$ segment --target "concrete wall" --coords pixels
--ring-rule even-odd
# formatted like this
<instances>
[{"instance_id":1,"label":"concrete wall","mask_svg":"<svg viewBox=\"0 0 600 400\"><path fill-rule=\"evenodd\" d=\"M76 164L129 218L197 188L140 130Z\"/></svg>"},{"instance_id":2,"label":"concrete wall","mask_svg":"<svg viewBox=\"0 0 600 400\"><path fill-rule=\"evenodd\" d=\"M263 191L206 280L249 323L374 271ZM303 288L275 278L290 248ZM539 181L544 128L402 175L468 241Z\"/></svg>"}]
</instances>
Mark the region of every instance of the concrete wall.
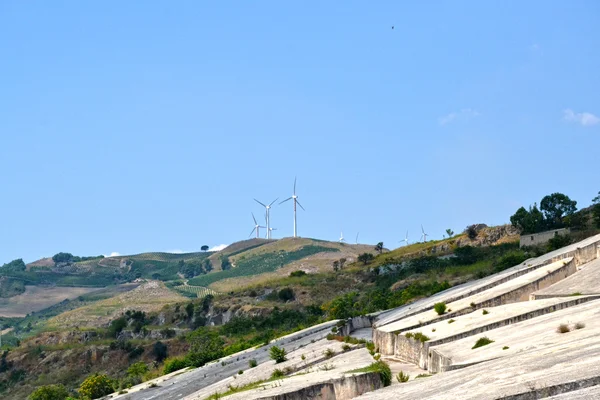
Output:
<instances>
[{"instance_id":1,"label":"concrete wall","mask_svg":"<svg viewBox=\"0 0 600 400\"><path fill-rule=\"evenodd\" d=\"M393 355L395 352L395 343L397 334L390 332L386 332L375 329L373 331L373 342L377 351L383 355Z\"/></svg>"},{"instance_id":2,"label":"concrete wall","mask_svg":"<svg viewBox=\"0 0 600 400\"><path fill-rule=\"evenodd\" d=\"M358 329L366 328L370 328L375 320L376 316L367 315L365 316L354 317L347 320L345 325L338 328L338 334L344 336L350 335L353 332Z\"/></svg>"},{"instance_id":3,"label":"concrete wall","mask_svg":"<svg viewBox=\"0 0 600 400\"><path fill-rule=\"evenodd\" d=\"M529 246L534 246L547 243L551 239L556 235L566 235L570 233L570 230L567 228L562 228L549 231L542 232L534 234L528 234L520 236L520 247Z\"/></svg>"},{"instance_id":4,"label":"concrete wall","mask_svg":"<svg viewBox=\"0 0 600 400\"><path fill-rule=\"evenodd\" d=\"M525 285L514 290L485 301L477 305L477 308L490 307L513 303L523 301L528 301L530 295L534 292L549 286L575 273L577 270L575 259L573 259L560 268L548 274L542 278Z\"/></svg>"},{"instance_id":5,"label":"concrete wall","mask_svg":"<svg viewBox=\"0 0 600 400\"><path fill-rule=\"evenodd\" d=\"M362 394L368 392L382 388L383 384L378 373L372 372L362 374L349 376L331 381L312 385L293 392L283 393L278 395L261 397L259 399L268 400L311 400L315 399L324 400L349 400Z\"/></svg>"},{"instance_id":6,"label":"concrete wall","mask_svg":"<svg viewBox=\"0 0 600 400\"><path fill-rule=\"evenodd\" d=\"M429 342L422 342L413 338L407 338L405 335L401 334L396 336L395 345L395 357L403 361L412 363L416 365L427 365L427 354L429 347Z\"/></svg>"}]
</instances>

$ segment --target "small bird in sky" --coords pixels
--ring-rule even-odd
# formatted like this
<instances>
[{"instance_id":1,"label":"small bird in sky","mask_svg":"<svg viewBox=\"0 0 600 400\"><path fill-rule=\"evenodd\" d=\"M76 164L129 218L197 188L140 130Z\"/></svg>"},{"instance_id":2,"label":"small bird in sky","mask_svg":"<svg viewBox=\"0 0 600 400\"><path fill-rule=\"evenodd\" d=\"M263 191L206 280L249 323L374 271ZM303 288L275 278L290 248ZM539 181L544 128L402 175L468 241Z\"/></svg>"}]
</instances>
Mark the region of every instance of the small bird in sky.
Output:
<instances>
[{"instance_id":1,"label":"small bird in sky","mask_svg":"<svg viewBox=\"0 0 600 400\"><path fill-rule=\"evenodd\" d=\"M394 27L394 26L392 26L391 28L393 31Z\"/></svg>"}]
</instances>

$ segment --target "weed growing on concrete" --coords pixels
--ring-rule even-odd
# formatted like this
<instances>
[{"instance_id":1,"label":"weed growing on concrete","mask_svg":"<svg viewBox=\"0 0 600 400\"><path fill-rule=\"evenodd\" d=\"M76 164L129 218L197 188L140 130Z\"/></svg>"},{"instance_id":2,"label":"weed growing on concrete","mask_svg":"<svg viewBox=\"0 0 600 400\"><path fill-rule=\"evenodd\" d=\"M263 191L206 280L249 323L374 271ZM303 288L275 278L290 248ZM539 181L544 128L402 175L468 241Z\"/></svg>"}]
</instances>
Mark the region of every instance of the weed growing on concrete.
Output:
<instances>
[{"instance_id":1,"label":"weed growing on concrete","mask_svg":"<svg viewBox=\"0 0 600 400\"><path fill-rule=\"evenodd\" d=\"M476 307L476 303L472 302L471 301L470 306L471 308L475 309Z\"/></svg>"},{"instance_id":2,"label":"weed growing on concrete","mask_svg":"<svg viewBox=\"0 0 600 400\"><path fill-rule=\"evenodd\" d=\"M376 354L372 356L374 357L373 358L377 361L379 361L381 357L381 354Z\"/></svg>"},{"instance_id":3,"label":"weed growing on concrete","mask_svg":"<svg viewBox=\"0 0 600 400\"><path fill-rule=\"evenodd\" d=\"M450 324L455 322L455 320L453 319L451 319L447 322Z\"/></svg>"},{"instance_id":4,"label":"weed growing on concrete","mask_svg":"<svg viewBox=\"0 0 600 400\"><path fill-rule=\"evenodd\" d=\"M484 315L486 315L490 313L488 311L484 309L482 313Z\"/></svg>"},{"instance_id":5,"label":"weed growing on concrete","mask_svg":"<svg viewBox=\"0 0 600 400\"><path fill-rule=\"evenodd\" d=\"M494 341L486 337L483 337L478 339L472 349L475 349L489 344L494 342Z\"/></svg>"},{"instance_id":6,"label":"weed growing on concrete","mask_svg":"<svg viewBox=\"0 0 600 400\"><path fill-rule=\"evenodd\" d=\"M428 374L420 374L416 376L415 379L430 377L432 375Z\"/></svg>"},{"instance_id":7,"label":"weed growing on concrete","mask_svg":"<svg viewBox=\"0 0 600 400\"><path fill-rule=\"evenodd\" d=\"M570 295L572 296L580 296L583 294L579 292L575 292Z\"/></svg>"},{"instance_id":8,"label":"weed growing on concrete","mask_svg":"<svg viewBox=\"0 0 600 400\"><path fill-rule=\"evenodd\" d=\"M241 375L245 372L243 370L239 370L238 373L240 375Z\"/></svg>"},{"instance_id":9,"label":"weed growing on concrete","mask_svg":"<svg viewBox=\"0 0 600 400\"><path fill-rule=\"evenodd\" d=\"M579 322L575 324L575 329L577 330L585 328L585 324L581 322Z\"/></svg>"},{"instance_id":10,"label":"weed growing on concrete","mask_svg":"<svg viewBox=\"0 0 600 400\"><path fill-rule=\"evenodd\" d=\"M502 350L506 350L510 348L508 346L504 346L502 349Z\"/></svg>"},{"instance_id":11,"label":"weed growing on concrete","mask_svg":"<svg viewBox=\"0 0 600 400\"><path fill-rule=\"evenodd\" d=\"M253 368L257 366L257 361L254 359L250 359L248 363L250 368Z\"/></svg>"},{"instance_id":12,"label":"weed growing on concrete","mask_svg":"<svg viewBox=\"0 0 600 400\"><path fill-rule=\"evenodd\" d=\"M443 315L446 311L446 304L442 302L441 302L434 304L434 309L438 315Z\"/></svg>"},{"instance_id":13,"label":"weed growing on concrete","mask_svg":"<svg viewBox=\"0 0 600 400\"><path fill-rule=\"evenodd\" d=\"M333 349L329 348L327 348L323 353L326 358L331 358L335 355L335 351Z\"/></svg>"},{"instance_id":14,"label":"weed growing on concrete","mask_svg":"<svg viewBox=\"0 0 600 400\"><path fill-rule=\"evenodd\" d=\"M436 328L432 328L432 332L435 332L436 330Z\"/></svg>"},{"instance_id":15,"label":"weed growing on concrete","mask_svg":"<svg viewBox=\"0 0 600 400\"><path fill-rule=\"evenodd\" d=\"M275 360L276 363L280 363L286 361L287 359L287 353L285 349L286 348L281 348L277 346L274 346L270 348L270 358L274 360Z\"/></svg>"},{"instance_id":16,"label":"weed growing on concrete","mask_svg":"<svg viewBox=\"0 0 600 400\"><path fill-rule=\"evenodd\" d=\"M327 371L331 370L335 368L335 365L331 363L327 364L324 364L319 367L319 369L323 371Z\"/></svg>"},{"instance_id":17,"label":"weed growing on concrete","mask_svg":"<svg viewBox=\"0 0 600 400\"><path fill-rule=\"evenodd\" d=\"M570 332L570 329L568 325L566 324L560 324L558 328L557 327L557 332L563 334L561 333L566 333Z\"/></svg>"},{"instance_id":18,"label":"weed growing on concrete","mask_svg":"<svg viewBox=\"0 0 600 400\"><path fill-rule=\"evenodd\" d=\"M280 378L285 376L285 372L283 370L279 369L274 369L271 375L271 378Z\"/></svg>"},{"instance_id":19,"label":"weed growing on concrete","mask_svg":"<svg viewBox=\"0 0 600 400\"><path fill-rule=\"evenodd\" d=\"M378 373L384 386L390 386L392 379L392 374L388 364L382 361L378 361L373 363L366 367L354 370L348 371L348 373L374 372Z\"/></svg>"},{"instance_id":20,"label":"weed growing on concrete","mask_svg":"<svg viewBox=\"0 0 600 400\"><path fill-rule=\"evenodd\" d=\"M370 341L366 343L366 347L370 352L374 352L375 348L375 346L373 342Z\"/></svg>"},{"instance_id":21,"label":"weed growing on concrete","mask_svg":"<svg viewBox=\"0 0 600 400\"><path fill-rule=\"evenodd\" d=\"M301 359L302 361L306 360L306 356L303 354L301 354Z\"/></svg>"},{"instance_id":22,"label":"weed growing on concrete","mask_svg":"<svg viewBox=\"0 0 600 400\"><path fill-rule=\"evenodd\" d=\"M400 371L396 376L396 378L399 383L403 383L407 382L410 378L410 374L406 374L402 371Z\"/></svg>"},{"instance_id":23,"label":"weed growing on concrete","mask_svg":"<svg viewBox=\"0 0 600 400\"><path fill-rule=\"evenodd\" d=\"M349 351L351 348L352 347L348 344L344 344L343 346L342 344L342 350L345 352Z\"/></svg>"},{"instance_id":24,"label":"weed growing on concrete","mask_svg":"<svg viewBox=\"0 0 600 400\"><path fill-rule=\"evenodd\" d=\"M405 337L409 339L412 338L413 338L418 341L425 342L429 340L430 340L430 338L420 332L412 333L411 334L410 332L405 334Z\"/></svg>"}]
</instances>

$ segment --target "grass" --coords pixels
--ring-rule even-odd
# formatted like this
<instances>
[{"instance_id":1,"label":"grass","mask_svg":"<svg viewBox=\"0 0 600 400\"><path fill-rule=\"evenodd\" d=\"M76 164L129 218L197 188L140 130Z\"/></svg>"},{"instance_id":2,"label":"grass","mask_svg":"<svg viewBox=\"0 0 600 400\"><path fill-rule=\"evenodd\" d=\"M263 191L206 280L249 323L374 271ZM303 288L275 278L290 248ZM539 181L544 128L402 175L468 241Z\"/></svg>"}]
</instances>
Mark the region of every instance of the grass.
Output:
<instances>
[{"instance_id":1,"label":"grass","mask_svg":"<svg viewBox=\"0 0 600 400\"><path fill-rule=\"evenodd\" d=\"M434 304L434 309L438 315L443 315L446 311L446 304L442 302L441 302Z\"/></svg>"},{"instance_id":2,"label":"grass","mask_svg":"<svg viewBox=\"0 0 600 400\"><path fill-rule=\"evenodd\" d=\"M486 337L482 337L478 339L472 349L474 349L488 345L494 342L494 341Z\"/></svg>"},{"instance_id":3,"label":"grass","mask_svg":"<svg viewBox=\"0 0 600 400\"><path fill-rule=\"evenodd\" d=\"M323 353L326 358L331 358L335 355L335 351L333 349L329 348L327 348Z\"/></svg>"},{"instance_id":4,"label":"grass","mask_svg":"<svg viewBox=\"0 0 600 400\"><path fill-rule=\"evenodd\" d=\"M410 332L405 334L405 337L408 339L412 338L423 343L429 340L430 340L430 338L420 332L418 332L414 333Z\"/></svg>"},{"instance_id":5,"label":"grass","mask_svg":"<svg viewBox=\"0 0 600 400\"><path fill-rule=\"evenodd\" d=\"M396 375L396 378L399 383L403 383L408 382L409 378L410 380L410 375L401 371Z\"/></svg>"},{"instance_id":6,"label":"grass","mask_svg":"<svg viewBox=\"0 0 600 400\"><path fill-rule=\"evenodd\" d=\"M483 310L482 314L485 315L489 314L490 313L486 310Z\"/></svg>"},{"instance_id":7,"label":"grass","mask_svg":"<svg viewBox=\"0 0 600 400\"><path fill-rule=\"evenodd\" d=\"M202 286L182 285L177 286L173 286L172 289L185 295L186 293L194 294L196 298L202 298L209 294L215 295L217 293L213 290Z\"/></svg>"},{"instance_id":8,"label":"grass","mask_svg":"<svg viewBox=\"0 0 600 400\"><path fill-rule=\"evenodd\" d=\"M235 262L236 267L228 270L215 272L193 278L188 283L195 286L208 286L213 283L224 279L237 277L252 276L274 271L288 264L312 255L324 252L336 252L340 249L312 245L308 245L294 251L286 252L281 250L277 252L259 254L248 258L240 259Z\"/></svg>"},{"instance_id":9,"label":"grass","mask_svg":"<svg viewBox=\"0 0 600 400\"><path fill-rule=\"evenodd\" d=\"M454 323L456 321L454 319L450 319L448 322L448 324Z\"/></svg>"},{"instance_id":10,"label":"grass","mask_svg":"<svg viewBox=\"0 0 600 400\"><path fill-rule=\"evenodd\" d=\"M388 364L382 361L377 361L366 367L348 371L348 373L355 373L374 372L378 373L384 386L388 386L391 385L392 378L392 374L390 368Z\"/></svg>"},{"instance_id":11,"label":"grass","mask_svg":"<svg viewBox=\"0 0 600 400\"><path fill-rule=\"evenodd\" d=\"M430 377L432 375L428 374L420 374L416 376L415 379Z\"/></svg>"}]
</instances>

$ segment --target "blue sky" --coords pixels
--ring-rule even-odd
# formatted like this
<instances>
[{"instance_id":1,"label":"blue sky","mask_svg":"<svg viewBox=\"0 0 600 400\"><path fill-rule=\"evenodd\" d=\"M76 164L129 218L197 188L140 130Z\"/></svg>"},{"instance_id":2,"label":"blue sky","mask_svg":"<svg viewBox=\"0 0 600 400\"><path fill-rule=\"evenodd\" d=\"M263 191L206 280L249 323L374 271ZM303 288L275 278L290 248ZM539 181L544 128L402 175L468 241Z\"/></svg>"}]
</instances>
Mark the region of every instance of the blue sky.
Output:
<instances>
[{"instance_id":1,"label":"blue sky","mask_svg":"<svg viewBox=\"0 0 600 400\"><path fill-rule=\"evenodd\" d=\"M555 191L565 192L585 207L600 189L597 166L600 143L600 5L597 1L296 2L146 2L6 1L0 2L0 264L22 256L27 262L65 250L78 255L184 250L191 251L247 238L253 225L250 213L262 214L253 197L265 202L291 195L294 176L298 176L298 193L306 211L299 214L299 235L336 240L342 230L351 243L359 230L361 243L384 241L387 247L396 247L407 231L411 240L419 239L421 223L433 238L440 238L447 227L459 232L469 223L504 224L519 206L530 204ZM292 207L288 202L271 212L276 237L292 235Z\"/></svg>"}]
</instances>

